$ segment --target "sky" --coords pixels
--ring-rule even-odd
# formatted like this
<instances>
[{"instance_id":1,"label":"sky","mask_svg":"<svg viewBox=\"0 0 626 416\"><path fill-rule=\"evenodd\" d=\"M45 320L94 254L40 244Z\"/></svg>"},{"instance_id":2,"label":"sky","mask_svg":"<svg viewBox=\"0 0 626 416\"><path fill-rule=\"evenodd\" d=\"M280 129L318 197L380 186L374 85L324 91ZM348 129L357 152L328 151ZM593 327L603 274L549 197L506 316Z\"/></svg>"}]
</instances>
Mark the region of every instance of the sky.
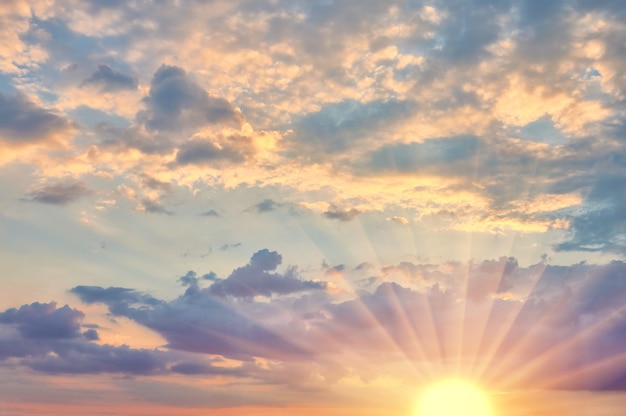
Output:
<instances>
[{"instance_id":1,"label":"sky","mask_svg":"<svg viewBox=\"0 0 626 416\"><path fill-rule=\"evenodd\" d=\"M171 0L3 0L0 9L0 415L242 415L417 416L421 394L442 379L463 379L487 394L495 416L621 416L626 398L626 8L619 0Z\"/></svg>"}]
</instances>

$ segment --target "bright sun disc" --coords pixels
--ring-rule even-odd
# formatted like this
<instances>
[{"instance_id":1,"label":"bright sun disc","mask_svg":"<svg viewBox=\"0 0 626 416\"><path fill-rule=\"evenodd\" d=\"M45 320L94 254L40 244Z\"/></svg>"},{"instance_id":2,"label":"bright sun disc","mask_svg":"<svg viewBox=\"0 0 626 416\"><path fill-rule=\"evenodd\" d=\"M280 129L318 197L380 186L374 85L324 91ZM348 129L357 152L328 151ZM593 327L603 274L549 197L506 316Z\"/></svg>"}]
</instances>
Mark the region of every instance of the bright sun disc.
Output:
<instances>
[{"instance_id":1,"label":"bright sun disc","mask_svg":"<svg viewBox=\"0 0 626 416\"><path fill-rule=\"evenodd\" d=\"M425 389L420 399L416 416L494 416L487 396L482 390L470 383L460 380L447 380L431 385Z\"/></svg>"}]
</instances>

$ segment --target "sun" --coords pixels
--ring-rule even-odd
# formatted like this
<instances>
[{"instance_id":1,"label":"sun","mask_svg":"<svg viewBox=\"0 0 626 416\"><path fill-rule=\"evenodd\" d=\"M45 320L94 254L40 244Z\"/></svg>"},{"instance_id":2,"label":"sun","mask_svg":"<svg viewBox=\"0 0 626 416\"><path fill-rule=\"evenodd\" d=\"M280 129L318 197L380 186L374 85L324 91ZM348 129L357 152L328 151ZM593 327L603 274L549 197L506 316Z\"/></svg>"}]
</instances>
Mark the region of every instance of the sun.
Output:
<instances>
[{"instance_id":1,"label":"sun","mask_svg":"<svg viewBox=\"0 0 626 416\"><path fill-rule=\"evenodd\" d=\"M487 394L475 385L463 380L453 379L439 382L429 386L424 390L419 400L416 416L493 416L493 412Z\"/></svg>"}]
</instances>

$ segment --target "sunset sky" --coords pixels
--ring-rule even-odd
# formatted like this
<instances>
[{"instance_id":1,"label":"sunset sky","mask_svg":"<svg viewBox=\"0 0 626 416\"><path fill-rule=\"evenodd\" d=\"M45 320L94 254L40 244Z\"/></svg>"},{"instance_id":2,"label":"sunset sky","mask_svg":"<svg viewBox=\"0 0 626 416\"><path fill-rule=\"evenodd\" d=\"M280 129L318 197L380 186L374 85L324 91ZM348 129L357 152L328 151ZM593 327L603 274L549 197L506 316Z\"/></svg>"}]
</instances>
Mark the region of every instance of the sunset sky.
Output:
<instances>
[{"instance_id":1,"label":"sunset sky","mask_svg":"<svg viewBox=\"0 0 626 416\"><path fill-rule=\"evenodd\" d=\"M420 396L439 380L464 380L486 394L495 416L621 416L626 405L626 6L619 0L200 0L3 0L0 7L0 415L420 416Z\"/></svg>"}]
</instances>

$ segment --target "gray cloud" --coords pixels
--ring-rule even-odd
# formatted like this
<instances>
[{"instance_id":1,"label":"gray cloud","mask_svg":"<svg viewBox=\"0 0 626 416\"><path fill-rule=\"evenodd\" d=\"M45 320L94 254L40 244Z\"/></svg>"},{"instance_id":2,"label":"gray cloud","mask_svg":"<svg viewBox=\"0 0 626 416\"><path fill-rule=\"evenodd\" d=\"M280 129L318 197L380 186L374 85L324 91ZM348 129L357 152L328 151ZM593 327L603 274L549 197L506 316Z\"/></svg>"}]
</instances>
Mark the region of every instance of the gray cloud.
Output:
<instances>
[{"instance_id":1,"label":"gray cloud","mask_svg":"<svg viewBox=\"0 0 626 416\"><path fill-rule=\"evenodd\" d=\"M136 90L138 87L138 81L137 79L114 70L109 66L105 64L101 64L93 74L82 82L82 85L95 85L100 87L102 92L115 92L123 90Z\"/></svg>"},{"instance_id":2,"label":"gray cloud","mask_svg":"<svg viewBox=\"0 0 626 416\"><path fill-rule=\"evenodd\" d=\"M167 209L160 204L158 200L154 199L147 198L143 198L140 202L141 204L141 208L144 212L149 213L172 215L175 213Z\"/></svg>"},{"instance_id":3,"label":"gray cloud","mask_svg":"<svg viewBox=\"0 0 626 416\"><path fill-rule=\"evenodd\" d=\"M284 274L272 273L282 262L282 256L276 252L263 249L252 256L249 264L235 270L225 279L217 279L208 289L209 293L219 297L230 296L238 298L249 298L257 296L263 296L282 295L310 290L322 290L326 288L326 284L322 282L306 281L298 279L296 268L289 268Z\"/></svg>"},{"instance_id":4,"label":"gray cloud","mask_svg":"<svg viewBox=\"0 0 626 416\"><path fill-rule=\"evenodd\" d=\"M65 118L51 111L38 106L27 98L24 94L20 93L13 95L8 95L0 92L0 140L6 141L10 144L23 144L43 141L50 138L55 135L66 132L71 128L71 123Z\"/></svg>"},{"instance_id":5,"label":"gray cloud","mask_svg":"<svg viewBox=\"0 0 626 416\"><path fill-rule=\"evenodd\" d=\"M354 219L361 212L356 209L343 210L333 206L329 208L326 212L323 213L323 216L327 218L344 222L350 221Z\"/></svg>"},{"instance_id":6,"label":"gray cloud","mask_svg":"<svg viewBox=\"0 0 626 416\"><path fill-rule=\"evenodd\" d=\"M211 209L207 211L206 211L199 215L209 217L221 217L221 215L216 211L217 210Z\"/></svg>"},{"instance_id":7,"label":"gray cloud","mask_svg":"<svg viewBox=\"0 0 626 416\"><path fill-rule=\"evenodd\" d=\"M61 339L76 338L80 336L80 332L81 322L85 315L81 311L71 308L67 305L57 308L55 303L44 304L36 302L29 305L24 305L18 309L12 308L0 313L0 324L9 324L15 326L24 338L35 339Z\"/></svg>"},{"instance_id":8,"label":"gray cloud","mask_svg":"<svg viewBox=\"0 0 626 416\"><path fill-rule=\"evenodd\" d=\"M131 374L229 374L235 377L264 377L280 379L279 368L270 368L261 375L258 369L239 367L232 369L214 367L210 361L177 355L184 351L219 355L242 360L263 357L288 363L317 361L338 354L368 359L387 354L403 354L409 359L436 360L459 351L468 359L485 364L486 377L509 387L529 387L603 390L625 388L623 375L626 368L618 361L600 376L584 377L596 364L621 356L626 338L626 323L619 313L626 301L626 263L615 261L605 265L551 266L544 260L522 268L515 259L506 257L474 263L414 264L406 262L383 270L385 280L371 292L360 290L347 300L334 300L323 291L306 291L294 297L289 274L270 273L283 261L279 253L262 250L253 255L249 263L222 280L212 275L199 276L190 271L179 280L187 289L183 295L171 301L163 301L133 289L78 286L71 290L86 303L105 303L113 316L124 316L162 335L172 352L115 347L90 343L95 337L81 332L82 312L68 307L56 308L54 304L32 304L0 313L0 325L15 327L15 334L0 332L0 359L16 358L33 370L51 373L88 373L111 372ZM362 365L353 371L366 375L377 374L384 363L372 360L372 366ZM451 322L466 335L460 347L449 330ZM264 291L277 295L268 302L251 298ZM404 275L403 285L389 281L395 272ZM231 298L215 292L216 288L231 291ZM293 375L281 380L290 384L299 376ZM232 296L247 296L245 303ZM202 280L210 285L205 288L200 287ZM583 375L573 378L567 376L574 373Z\"/></svg>"},{"instance_id":9,"label":"gray cloud","mask_svg":"<svg viewBox=\"0 0 626 416\"><path fill-rule=\"evenodd\" d=\"M279 203L271 199L266 199L249 208L245 211L253 211L258 213L262 213L269 212L273 211L280 207L282 204Z\"/></svg>"},{"instance_id":10,"label":"gray cloud","mask_svg":"<svg viewBox=\"0 0 626 416\"><path fill-rule=\"evenodd\" d=\"M174 66L162 65L155 73L152 80L149 95L143 100L148 110L138 113L137 118L151 131L165 131L170 132L196 128L206 125L218 123L224 123L238 127L242 120L240 114L236 112L231 104L226 99L211 96L200 86L192 80L182 68Z\"/></svg>"},{"instance_id":11,"label":"gray cloud","mask_svg":"<svg viewBox=\"0 0 626 416\"><path fill-rule=\"evenodd\" d=\"M224 162L237 163L243 162L254 154L254 149L251 141L249 137L234 135L236 136L224 137L219 140L219 144L207 139L195 139L185 143L180 146L176 155L175 164L180 166L189 165L220 165Z\"/></svg>"},{"instance_id":12,"label":"gray cloud","mask_svg":"<svg viewBox=\"0 0 626 416\"><path fill-rule=\"evenodd\" d=\"M84 182L75 182L73 183L62 183L43 185L28 193L25 199L23 200L55 205L65 205L74 201L84 196L92 194L92 191L88 189Z\"/></svg>"}]
</instances>

